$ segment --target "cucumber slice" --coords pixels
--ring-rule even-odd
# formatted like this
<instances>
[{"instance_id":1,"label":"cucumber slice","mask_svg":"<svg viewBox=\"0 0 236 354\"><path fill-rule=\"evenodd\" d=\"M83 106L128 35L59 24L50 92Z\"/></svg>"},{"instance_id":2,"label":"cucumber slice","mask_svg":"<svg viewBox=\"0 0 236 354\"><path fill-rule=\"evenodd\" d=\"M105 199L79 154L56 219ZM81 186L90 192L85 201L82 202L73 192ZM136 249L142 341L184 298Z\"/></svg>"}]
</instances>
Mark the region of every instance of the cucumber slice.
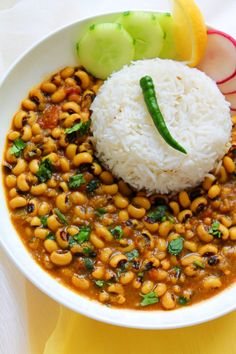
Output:
<instances>
[{"instance_id":1,"label":"cucumber slice","mask_svg":"<svg viewBox=\"0 0 236 354\"><path fill-rule=\"evenodd\" d=\"M158 56L162 48L163 44L163 40L164 34L162 29L155 15L150 13L142 12L131 12L125 12L118 18L116 22L120 23L130 34L134 38L135 42L135 60L142 59L154 58Z\"/></svg>"},{"instance_id":2,"label":"cucumber slice","mask_svg":"<svg viewBox=\"0 0 236 354\"><path fill-rule=\"evenodd\" d=\"M90 26L88 30L78 43L77 46L77 51L80 63L83 65L86 70L96 77L102 79L106 79L111 73L120 69L126 64L130 63L134 57L134 43L133 39L125 29L119 23L103 23Z\"/></svg>"},{"instance_id":3,"label":"cucumber slice","mask_svg":"<svg viewBox=\"0 0 236 354\"><path fill-rule=\"evenodd\" d=\"M162 28L164 32L164 41L162 49L159 55L160 58L167 59L175 59L177 55L176 50L174 38L174 34L173 21L172 17L170 13L157 13L156 16L158 21Z\"/></svg>"}]
</instances>

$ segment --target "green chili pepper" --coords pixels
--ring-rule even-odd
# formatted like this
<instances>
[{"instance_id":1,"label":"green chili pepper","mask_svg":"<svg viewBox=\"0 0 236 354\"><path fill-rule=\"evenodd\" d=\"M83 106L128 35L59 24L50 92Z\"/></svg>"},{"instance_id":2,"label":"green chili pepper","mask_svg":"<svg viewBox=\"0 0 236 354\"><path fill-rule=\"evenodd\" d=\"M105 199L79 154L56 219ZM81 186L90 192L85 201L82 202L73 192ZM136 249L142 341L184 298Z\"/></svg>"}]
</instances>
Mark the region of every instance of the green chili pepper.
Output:
<instances>
[{"instance_id":1,"label":"green chili pepper","mask_svg":"<svg viewBox=\"0 0 236 354\"><path fill-rule=\"evenodd\" d=\"M162 114L158 105L156 97L155 90L152 78L149 76L145 76L140 79L140 85L142 89L145 102L149 112L157 129L159 133L167 143L168 144L175 149L185 154L187 154L186 150L173 138L168 129L165 122Z\"/></svg>"}]
</instances>

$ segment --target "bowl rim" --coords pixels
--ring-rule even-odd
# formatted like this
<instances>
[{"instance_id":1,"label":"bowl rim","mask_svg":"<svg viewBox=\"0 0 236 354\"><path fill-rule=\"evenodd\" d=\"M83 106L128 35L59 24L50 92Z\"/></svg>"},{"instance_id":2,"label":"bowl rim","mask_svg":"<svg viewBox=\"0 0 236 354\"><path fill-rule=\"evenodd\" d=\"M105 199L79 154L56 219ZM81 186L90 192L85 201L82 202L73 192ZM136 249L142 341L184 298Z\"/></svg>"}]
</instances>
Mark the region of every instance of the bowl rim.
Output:
<instances>
[{"instance_id":1,"label":"bowl rim","mask_svg":"<svg viewBox=\"0 0 236 354\"><path fill-rule=\"evenodd\" d=\"M236 309L236 303L233 302L231 293L233 288L236 290L236 283L211 298L185 308L177 309L172 311L156 310L148 311L111 308L107 308L102 304L76 293L68 287L57 282L56 279L49 274L33 260L35 267L40 269L39 273L47 275L47 279L51 278L52 290L49 284L44 283L40 281L40 277L33 277L30 269L24 267L14 253L4 241L4 238L0 237L0 244L15 265L24 275L32 283L45 294L50 297L58 303L76 312L96 320L110 324L124 327L142 329L171 329L192 326L212 320L224 315ZM41 44L61 32L69 28L84 22L97 19L103 16L118 15L124 11L113 11L98 14L94 16L86 16L70 23L59 27L41 38L34 43L15 59L6 71L0 81L0 92L3 84L7 81L8 77L21 61L36 48ZM165 323L151 323L151 318L154 318L153 313L157 316L161 314L171 314L179 321L176 323L169 321ZM184 314L191 312L192 308L198 309L204 313L204 317L198 316L192 319L187 317L186 321ZM66 293L72 293L80 300L74 303L70 303L67 298ZM219 301L222 296L231 301L227 302L218 311L216 307L224 301ZM219 299L211 307L211 311L207 314L208 304L215 298ZM143 313L150 317L150 322L146 323L142 322ZM2 190L6 202L5 188L3 184L3 180L0 181L1 185L0 190ZM163 12L165 11L144 10L131 10L134 11ZM123 314L117 318L114 314L119 312ZM31 256L21 240L22 245L26 250L30 258ZM14 231L20 240L20 238L16 230ZM60 295L60 291L65 294ZM82 307L78 306L82 302ZM7 210L9 219L9 210ZM224 297L222 294L228 294ZM99 307L100 311L96 312ZM1 150L1 155L4 153Z\"/></svg>"}]
</instances>

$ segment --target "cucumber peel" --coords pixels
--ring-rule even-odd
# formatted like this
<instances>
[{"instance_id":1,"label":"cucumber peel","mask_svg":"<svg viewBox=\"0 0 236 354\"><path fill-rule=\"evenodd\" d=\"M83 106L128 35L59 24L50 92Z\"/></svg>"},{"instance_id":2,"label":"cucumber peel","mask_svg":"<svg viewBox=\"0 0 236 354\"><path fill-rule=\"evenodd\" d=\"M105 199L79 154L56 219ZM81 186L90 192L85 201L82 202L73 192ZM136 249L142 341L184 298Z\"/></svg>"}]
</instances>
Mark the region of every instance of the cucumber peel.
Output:
<instances>
[{"instance_id":1,"label":"cucumber peel","mask_svg":"<svg viewBox=\"0 0 236 354\"><path fill-rule=\"evenodd\" d=\"M173 21L172 17L170 13L157 13L156 16L158 21L162 28L164 32L164 41L162 49L159 55L160 58L165 59L175 59L177 56L176 47L174 39L174 30Z\"/></svg>"}]
</instances>

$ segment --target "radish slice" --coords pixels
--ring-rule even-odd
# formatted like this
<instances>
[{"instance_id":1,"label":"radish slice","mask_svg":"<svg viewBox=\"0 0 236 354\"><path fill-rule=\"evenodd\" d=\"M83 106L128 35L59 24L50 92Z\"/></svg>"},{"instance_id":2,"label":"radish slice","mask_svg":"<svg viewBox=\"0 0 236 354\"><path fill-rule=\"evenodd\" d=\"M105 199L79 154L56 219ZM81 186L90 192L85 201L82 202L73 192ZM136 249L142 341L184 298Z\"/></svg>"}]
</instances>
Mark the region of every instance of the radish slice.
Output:
<instances>
[{"instance_id":1,"label":"radish slice","mask_svg":"<svg viewBox=\"0 0 236 354\"><path fill-rule=\"evenodd\" d=\"M221 84L232 78L236 73L236 41L232 37L227 34L217 30L208 30L208 36L206 52L204 57L198 66L198 68L204 72L219 84Z\"/></svg>"},{"instance_id":2,"label":"radish slice","mask_svg":"<svg viewBox=\"0 0 236 354\"><path fill-rule=\"evenodd\" d=\"M235 75L230 79L226 81L222 84L218 84L218 87L220 90L224 95L227 94L236 92L236 72Z\"/></svg>"},{"instance_id":3,"label":"radish slice","mask_svg":"<svg viewBox=\"0 0 236 354\"><path fill-rule=\"evenodd\" d=\"M225 95L226 100L231 104L231 111L236 112L236 92L231 94Z\"/></svg>"}]
</instances>

